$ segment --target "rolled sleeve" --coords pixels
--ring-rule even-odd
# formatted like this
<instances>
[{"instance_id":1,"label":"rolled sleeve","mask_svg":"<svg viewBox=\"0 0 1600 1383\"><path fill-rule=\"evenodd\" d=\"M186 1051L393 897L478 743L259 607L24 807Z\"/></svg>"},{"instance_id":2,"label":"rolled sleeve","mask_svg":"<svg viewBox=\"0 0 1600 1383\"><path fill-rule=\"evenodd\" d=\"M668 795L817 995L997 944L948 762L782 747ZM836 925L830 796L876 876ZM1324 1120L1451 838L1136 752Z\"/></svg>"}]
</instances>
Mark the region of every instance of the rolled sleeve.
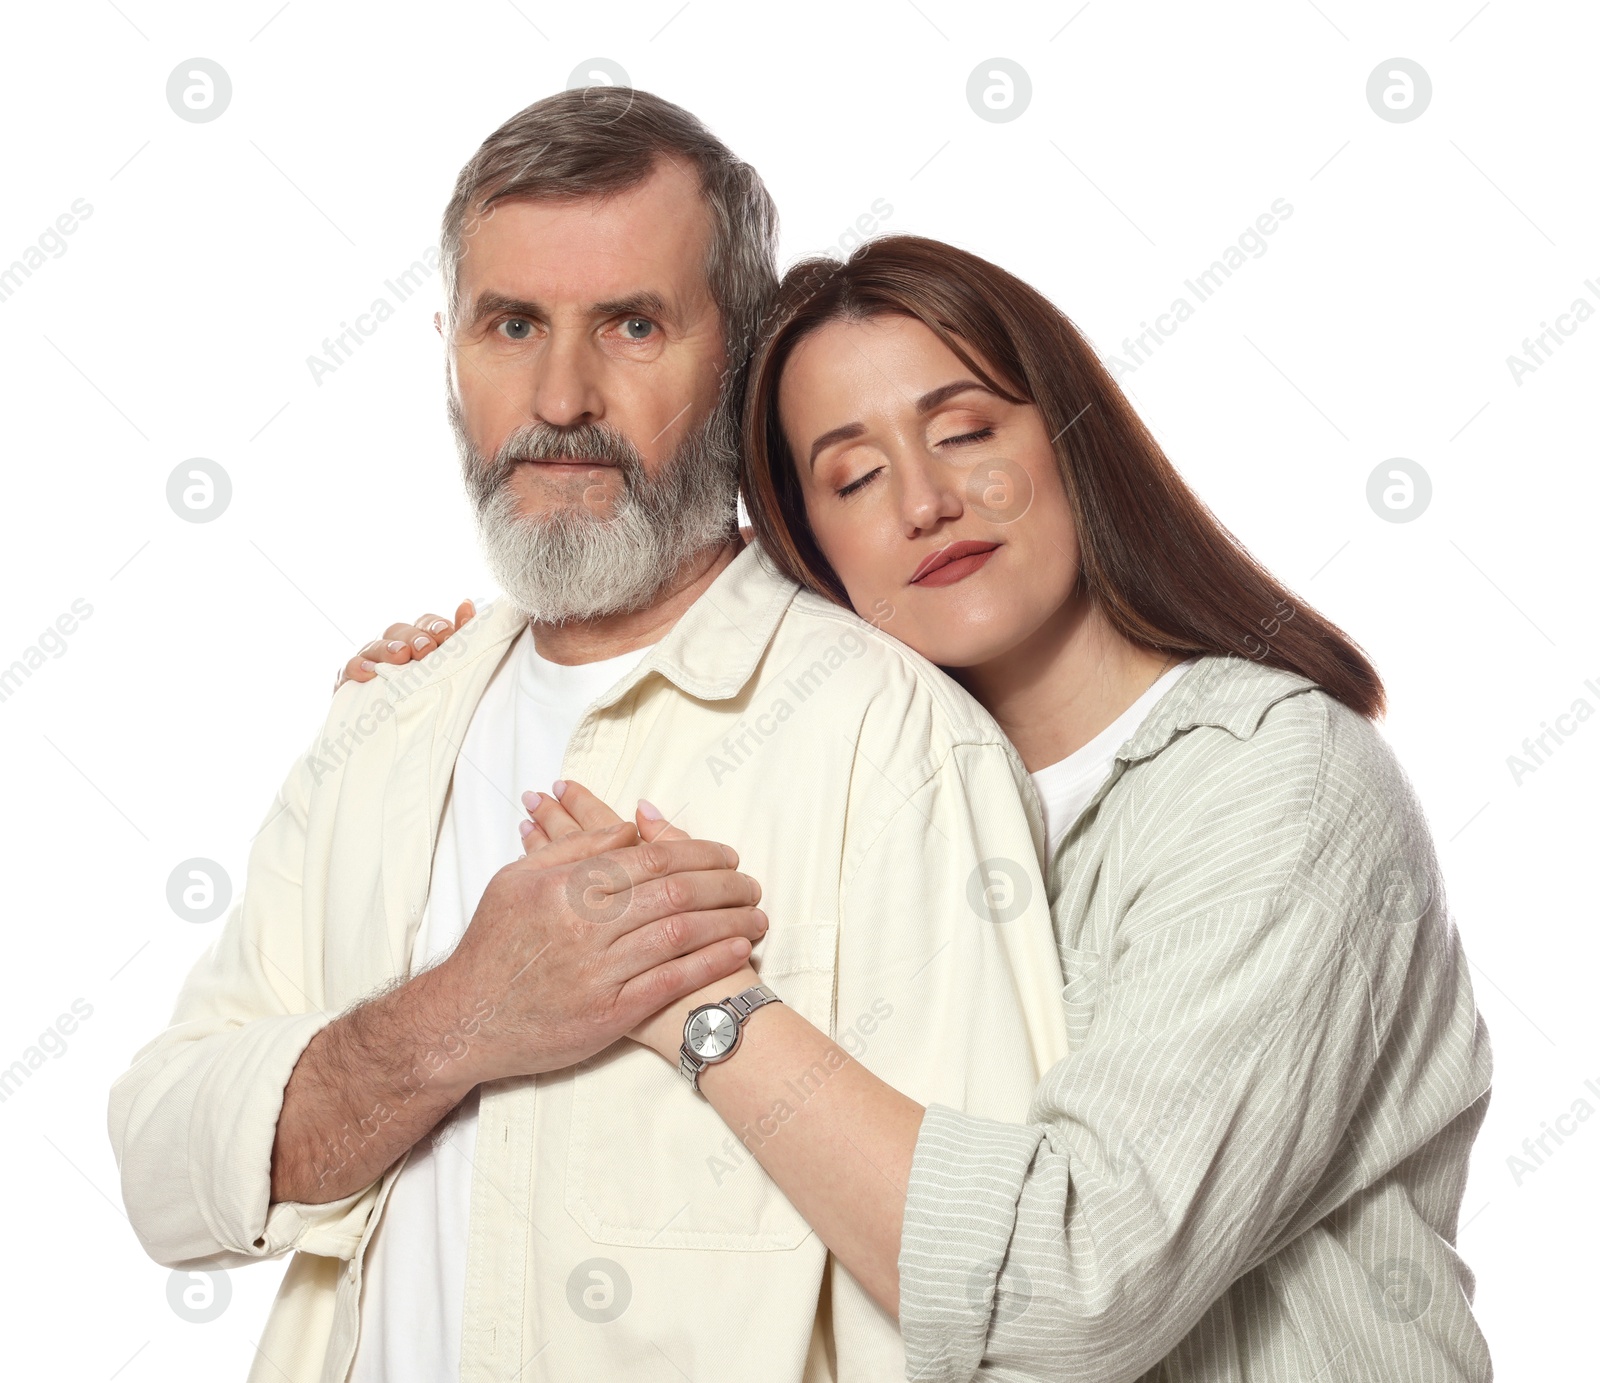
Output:
<instances>
[{"instance_id":1,"label":"rolled sleeve","mask_svg":"<svg viewBox=\"0 0 1600 1383\"><path fill-rule=\"evenodd\" d=\"M193 966L181 990L169 1026L138 1052L109 1092L108 1125L130 1222L147 1253L162 1265L225 1267L298 1249L336 1257L352 1255L375 1202L379 1182L328 1204L271 1203L271 1160L285 1087L304 1049L335 1015L319 1005L323 978L312 970L320 945L305 935L302 898L310 776L302 759L291 771L252 846L245 889L211 948Z\"/></svg>"},{"instance_id":2,"label":"rolled sleeve","mask_svg":"<svg viewBox=\"0 0 1600 1383\"><path fill-rule=\"evenodd\" d=\"M984 1356L1003 1266L1013 1237L1018 1205L1044 1135L1041 1127L1005 1123L932 1104L926 1110L915 1147L908 1186L899 1266L901 1327L907 1342L936 1342L912 1361L909 1376L931 1383L971 1379ZM1009 1308L1002 1298L1001 1315Z\"/></svg>"},{"instance_id":3,"label":"rolled sleeve","mask_svg":"<svg viewBox=\"0 0 1600 1383\"><path fill-rule=\"evenodd\" d=\"M1020 1378L1110 1383L1135 1378L1169 1352L1232 1281L1252 1266L1327 1169L1374 1055L1363 974L1327 941L1327 918L1306 909L1286 915L1250 908L1157 933L1131 949L1107 987L1087 1042L1045 1076L1025 1126L1009 1127L941 1112L922 1130L914 1159L901 1255L902 1325L912 1377L966 1383L982 1364Z\"/></svg>"}]
</instances>

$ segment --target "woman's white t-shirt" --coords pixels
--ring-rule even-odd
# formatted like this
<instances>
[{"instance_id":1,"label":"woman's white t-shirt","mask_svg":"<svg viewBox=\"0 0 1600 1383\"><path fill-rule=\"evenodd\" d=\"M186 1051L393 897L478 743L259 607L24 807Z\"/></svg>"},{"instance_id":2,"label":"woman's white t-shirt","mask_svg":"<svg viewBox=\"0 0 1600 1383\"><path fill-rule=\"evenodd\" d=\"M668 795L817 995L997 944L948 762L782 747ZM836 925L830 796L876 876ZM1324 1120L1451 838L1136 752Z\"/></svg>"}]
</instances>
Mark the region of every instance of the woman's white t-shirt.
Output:
<instances>
[{"instance_id":1,"label":"woman's white t-shirt","mask_svg":"<svg viewBox=\"0 0 1600 1383\"><path fill-rule=\"evenodd\" d=\"M1047 839L1047 859L1053 856L1056 847L1109 774L1118 751L1135 732L1154 706L1194 663L1189 658L1163 673L1142 695L1096 737L1065 758L1031 774L1044 808Z\"/></svg>"}]
</instances>

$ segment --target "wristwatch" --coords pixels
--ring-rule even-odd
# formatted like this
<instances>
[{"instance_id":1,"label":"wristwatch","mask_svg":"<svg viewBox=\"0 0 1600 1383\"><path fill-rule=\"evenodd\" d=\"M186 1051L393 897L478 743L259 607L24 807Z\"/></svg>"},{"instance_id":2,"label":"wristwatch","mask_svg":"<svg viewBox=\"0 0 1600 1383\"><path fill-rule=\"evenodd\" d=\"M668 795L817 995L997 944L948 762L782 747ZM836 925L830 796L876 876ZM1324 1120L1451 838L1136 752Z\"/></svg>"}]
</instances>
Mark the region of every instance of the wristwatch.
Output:
<instances>
[{"instance_id":1,"label":"wristwatch","mask_svg":"<svg viewBox=\"0 0 1600 1383\"><path fill-rule=\"evenodd\" d=\"M722 1062L730 1058L740 1045L744 1024L754 1010L766 1004L783 1001L766 984L757 984L721 1001L696 1007L686 1018L678 1070L699 1095L698 1076L705 1066Z\"/></svg>"}]
</instances>

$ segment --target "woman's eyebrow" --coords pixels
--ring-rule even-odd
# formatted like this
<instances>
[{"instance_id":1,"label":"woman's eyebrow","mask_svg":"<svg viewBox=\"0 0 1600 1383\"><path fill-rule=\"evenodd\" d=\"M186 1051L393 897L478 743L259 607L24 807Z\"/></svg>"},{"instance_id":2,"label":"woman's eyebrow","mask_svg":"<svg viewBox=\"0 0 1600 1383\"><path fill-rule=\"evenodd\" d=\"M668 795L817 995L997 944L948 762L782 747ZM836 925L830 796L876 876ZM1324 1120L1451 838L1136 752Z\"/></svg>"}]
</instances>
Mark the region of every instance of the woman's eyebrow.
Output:
<instances>
[{"instance_id":1,"label":"woman's eyebrow","mask_svg":"<svg viewBox=\"0 0 1600 1383\"><path fill-rule=\"evenodd\" d=\"M851 439L863 435L866 430L863 424L856 422L831 429L817 437L810 448L808 466L813 468L818 455L825 448L837 442Z\"/></svg>"},{"instance_id":2,"label":"woman's eyebrow","mask_svg":"<svg viewBox=\"0 0 1600 1383\"><path fill-rule=\"evenodd\" d=\"M925 414L934 410L950 398L968 390L978 390L992 395L992 391L977 381L969 379L962 379L941 386L924 394L916 400L915 409L920 414Z\"/></svg>"}]
</instances>

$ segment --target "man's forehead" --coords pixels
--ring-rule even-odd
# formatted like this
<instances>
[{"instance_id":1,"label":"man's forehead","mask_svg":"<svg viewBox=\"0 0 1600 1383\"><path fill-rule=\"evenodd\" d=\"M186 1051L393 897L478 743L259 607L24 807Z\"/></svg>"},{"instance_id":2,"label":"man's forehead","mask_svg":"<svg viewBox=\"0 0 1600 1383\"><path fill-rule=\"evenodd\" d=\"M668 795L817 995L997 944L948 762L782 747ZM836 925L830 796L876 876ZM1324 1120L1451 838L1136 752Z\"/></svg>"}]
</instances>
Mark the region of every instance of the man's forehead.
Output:
<instances>
[{"instance_id":1,"label":"man's forehead","mask_svg":"<svg viewBox=\"0 0 1600 1383\"><path fill-rule=\"evenodd\" d=\"M645 181L617 193L575 200L513 198L493 205L468 227L461 269L463 296L469 302L483 292L521 294L535 299L589 304L608 301L645 291L686 302L708 294L705 269L712 217L699 192L698 182L673 165L659 165Z\"/></svg>"}]
</instances>

